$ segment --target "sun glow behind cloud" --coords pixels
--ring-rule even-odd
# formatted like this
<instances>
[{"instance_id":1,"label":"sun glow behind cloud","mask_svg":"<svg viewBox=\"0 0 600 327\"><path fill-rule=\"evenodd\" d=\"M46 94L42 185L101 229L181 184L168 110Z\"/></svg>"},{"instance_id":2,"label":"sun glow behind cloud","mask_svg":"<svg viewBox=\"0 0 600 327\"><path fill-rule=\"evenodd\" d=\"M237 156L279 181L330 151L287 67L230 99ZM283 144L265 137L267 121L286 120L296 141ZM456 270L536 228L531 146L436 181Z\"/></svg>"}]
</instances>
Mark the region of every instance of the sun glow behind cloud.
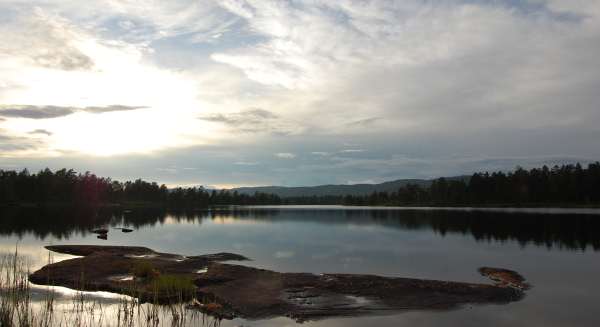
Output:
<instances>
[{"instance_id":1,"label":"sun glow behind cloud","mask_svg":"<svg viewBox=\"0 0 600 327\"><path fill-rule=\"evenodd\" d=\"M2 94L2 102L12 104L67 106L71 107L108 106L116 104L123 106L141 106L145 108L123 112L116 111L98 114L76 113L68 116L49 119L12 119L1 126L9 134L15 136L26 136L31 130L42 129L50 133L45 139L47 146L37 150L39 155L58 155L62 153L78 153L104 156L131 153L146 153L165 148L202 144L204 139L214 136L215 128L194 119L202 109L195 95L198 87L197 83L184 73L159 68L144 60L144 53L150 50L143 47L119 42L103 42L80 31L76 38L68 44L89 58L94 65L88 69L66 70L22 64L22 58L16 57L1 61L5 72L10 67L12 82L20 87ZM17 151L16 155L31 155L31 151Z\"/></svg>"}]
</instances>

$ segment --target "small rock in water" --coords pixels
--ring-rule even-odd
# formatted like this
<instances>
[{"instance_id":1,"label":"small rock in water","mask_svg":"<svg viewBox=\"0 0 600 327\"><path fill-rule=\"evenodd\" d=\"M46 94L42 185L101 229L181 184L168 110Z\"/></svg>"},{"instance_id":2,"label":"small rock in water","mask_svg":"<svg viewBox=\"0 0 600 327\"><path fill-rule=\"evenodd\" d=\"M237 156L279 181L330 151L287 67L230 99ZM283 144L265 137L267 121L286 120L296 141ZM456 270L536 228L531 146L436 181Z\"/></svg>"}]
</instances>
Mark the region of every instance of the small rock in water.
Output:
<instances>
[{"instance_id":1,"label":"small rock in water","mask_svg":"<svg viewBox=\"0 0 600 327\"><path fill-rule=\"evenodd\" d=\"M106 234L108 233L108 229L102 228L100 229L98 229L92 230L92 233L99 234Z\"/></svg>"},{"instance_id":2,"label":"small rock in water","mask_svg":"<svg viewBox=\"0 0 600 327\"><path fill-rule=\"evenodd\" d=\"M503 287L510 287L525 290L529 289L531 286L525 282L525 278L518 273L514 271L506 269L500 268L486 267L482 267L478 270L481 275L485 276L496 282L496 285Z\"/></svg>"}]
</instances>

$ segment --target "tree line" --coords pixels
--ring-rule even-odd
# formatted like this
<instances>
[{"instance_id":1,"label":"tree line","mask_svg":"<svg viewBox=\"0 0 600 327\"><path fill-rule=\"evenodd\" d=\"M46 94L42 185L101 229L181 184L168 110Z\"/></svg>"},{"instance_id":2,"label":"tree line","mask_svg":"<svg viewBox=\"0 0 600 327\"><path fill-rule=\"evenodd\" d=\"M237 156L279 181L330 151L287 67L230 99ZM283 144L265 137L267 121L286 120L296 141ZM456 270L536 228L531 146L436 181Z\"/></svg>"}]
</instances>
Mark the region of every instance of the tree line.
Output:
<instances>
[{"instance_id":1,"label":"tree line","mask_svg":"<svg viewBox=\"0 0 600 327\"><path fill-rule=\"evenodd\" d=\"M142 204L158 206L187 206L202 207L214 205L224 205L237 204L246 205L281 204L281 200L278 196L271 194L257 193L250 195L222 190L208 190L202 187L179 187L170 189L154 182L147 182L140 179L123 182L97 176L89 172L83 173L77 173L73 170L61 169L54 172L47 168L36 173L31 173L26 169L19 172L8 170L0 170L0 203L10 204L33 203L51 203L85 205L120 204Z\"/></svg>"},{"instance_id":2,"label":"tree line","mask_svg":"<svg viewBox=\"0 0 600 327\"><path fill-rule=\"evenodd\" d=\"M137 203L167 206L203 207L215 205L341 204L346 205L449 206L481 205L485 206L500 205L600 205L600 162L594 162L584 168L580 164L535 168L529 170L518 167L513 171L509 172L476 173L467 178L440 178L433 180L428 187L409 184L393 192L377 192L367 195L319 196L282 198L276 195L263 193L246 194L225 190L208 190L202 187L181 187L169 189L164 185L140 180L121 182L97 176L88 172L81 174L72 170L62 169L54 172L47 168L36 173L30 173L26 169L19 172L8 170L0 170L0 203L67 203L78 204Z\"/></svg>"},{"instance_id":3,"label":"tree line","mask_svg":"<svg viewBox=\"0 0 600 327\"><path fill-rule=\"evenodd\" d=\"M292 204L333 204L356 205L439 206L457 206L480 205L484 206L505 205L600 205L600 162L591 163L585 168L578 164L549 167L535 168L529 170L519 167L510 172L476 173L467 178L435 178L427 188L410 183L394 192L377 192L367 195L358 195L286 198L284 202Z\"/></svg>"}]
</instances>

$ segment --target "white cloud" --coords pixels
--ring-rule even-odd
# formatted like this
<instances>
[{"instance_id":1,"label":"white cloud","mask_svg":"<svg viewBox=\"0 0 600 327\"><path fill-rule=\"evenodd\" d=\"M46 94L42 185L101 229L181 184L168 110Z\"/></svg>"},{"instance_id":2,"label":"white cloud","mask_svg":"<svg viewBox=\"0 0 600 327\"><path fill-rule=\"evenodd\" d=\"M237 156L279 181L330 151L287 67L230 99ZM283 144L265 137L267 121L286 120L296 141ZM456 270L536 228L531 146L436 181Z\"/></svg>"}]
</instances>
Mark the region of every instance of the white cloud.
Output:
<instances>
[{"instance_id":1,"label":"white cloud","mask_svg":"<svg viewBox=\"0 0 600 327\"><path fill-rule=\"evenodd\" d=\"M0 24L0 59L5 60L21 60L25 63L52 69L71 70L88 70L93 68L94 64L91 58L81 51L78 47L83 40L80 30L63 19L48 14L39 8L34 8L25 15L19 15L15 17L15 22L11 24Z\"/></svg>"},{"instance_id":2,"label":"white cloud","mask_svg":"<svg viewBox=\"0 0 600 327\"><path fill-rule=\"evenodd\" d=\"M282 159L292 159L296 158L296 154L287 152L280 152L275 154L276 157Z\"/></svg>"},{"instance_id":3,"label":"white cloud","mask_svg":"<svg viewBox=\"0 0 600 327\"><path fill-rule=\"evenodd\" d=\"M560 8L561 12L552 12L555 3L534 13L525 13L508 3L484 3L480 4L455 2L424 4L415 0L397 3L371 1L309 2L285 3L270 1L244 1L243 6L253 15L243 15L250 30L265 37L265 41L215 54L212 58L239 68L251 79L265 85L282 87L294 91L283 105L289 109L301 107L307 115L319 115L320 119L311 123L327 133L346 133L358 130L373 131L369 126L342 126L339 120L356 121L355 116L377 116L378 132L394 130L414 130L428 127L450 129L468 116L471 124L462 128L478 129L500 124L507 126L538 127L569 123L585 124L585 120L573 117L567 123L562 119L573 106L558 95L589 90L597 86L600 73L587 69L594 65L592 57L600 51L598 44L591 41L600 35L597 24L583 23L559 17L564 10L592 16L587 20L598 21L598 3L587 2L585 12L571 8ZM591 112L594 103L582 96L578 101L579 112L586 116L597 116ZM308 96L313 104L308 108L300 105Z\"/></svg>"},{"instance_id":4,"label":"white cloud","mask_svg":"<svg viewBox=\"0 0 600 327\"><path fill-rule=\"evenodd\" d=\"M42 0L7 0L0 3L0 105L74 108L122 106L147 106L149 110L109 112L93 116L82 110L51 119L2 118L3 156L37 158L96 154L132 156L141 153L157 158L168 150L194 146L207 146L213 169L233 183L261 183L261 179L287 181L273 170L306 172L302 178L358 180L410 174L422 176L464 168L460 160L479 154L486 157L525 158L524 151L530 156L590 158L597 154L600 93L600 70L595 69L600 50L600 2L587 0L471 1L454 0L441 2L405 1L272 1L268 0L170 1L99 0L82 4L76 1ZM405 158L423 158L443 167L436 169ZM261 162L254 176L251 172L254 162ZM347 157L364 149L360 159ZM395 158L394 153L407 153L404 159ZM229 172L237 166L245 172ZM314 165L318 160L332 165ZM295 153L311 153L306 158ZM171 163L151 167L166 167Z\"/></svg>"},{"instance_id":5,"label":"white cloud","mask_svg":"<svg viewBox=\"0 0 600 327\"><path fill-rule=\"evenodd\" d=\"M238 161L233 163L236 165L243 166L255 166L260 164L259 162L251 161Z\"/></svg>"}]
</instances>

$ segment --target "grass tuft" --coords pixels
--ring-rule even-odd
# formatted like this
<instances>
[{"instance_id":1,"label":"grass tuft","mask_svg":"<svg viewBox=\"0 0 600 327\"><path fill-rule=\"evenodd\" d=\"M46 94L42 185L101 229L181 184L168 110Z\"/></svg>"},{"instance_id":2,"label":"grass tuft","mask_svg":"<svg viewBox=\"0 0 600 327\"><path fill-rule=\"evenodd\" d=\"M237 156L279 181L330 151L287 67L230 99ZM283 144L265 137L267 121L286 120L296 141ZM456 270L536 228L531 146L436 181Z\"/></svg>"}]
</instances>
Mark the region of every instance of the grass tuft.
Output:
<instances>
[{"instance_id":1,"label":"grass tuft","mask_svg":"<svg viewBox=\"0 0 600 327\"><path fill-rule=\"evenodd\" d=\"M133 267L131 272L135 277L139 278L143 278L148 280L152 280L159 276L160 272L149 262L145 260L140 260L140 261L136 263Z\"/></svg>"},{"instance_id":2,"label":"grass tuft","mask_svg":"<svg viewBox=\"0 0 600 327\"><path fill-rule=\"evenodd\" d=\"M188 277L183 276L166 274L162 274L157 277L153 281L157 291L162 294L171 294L177 295L179 294L188 295L194 294L195 290L195 286L192 279Z\"/></svg>"}]
</instances>

